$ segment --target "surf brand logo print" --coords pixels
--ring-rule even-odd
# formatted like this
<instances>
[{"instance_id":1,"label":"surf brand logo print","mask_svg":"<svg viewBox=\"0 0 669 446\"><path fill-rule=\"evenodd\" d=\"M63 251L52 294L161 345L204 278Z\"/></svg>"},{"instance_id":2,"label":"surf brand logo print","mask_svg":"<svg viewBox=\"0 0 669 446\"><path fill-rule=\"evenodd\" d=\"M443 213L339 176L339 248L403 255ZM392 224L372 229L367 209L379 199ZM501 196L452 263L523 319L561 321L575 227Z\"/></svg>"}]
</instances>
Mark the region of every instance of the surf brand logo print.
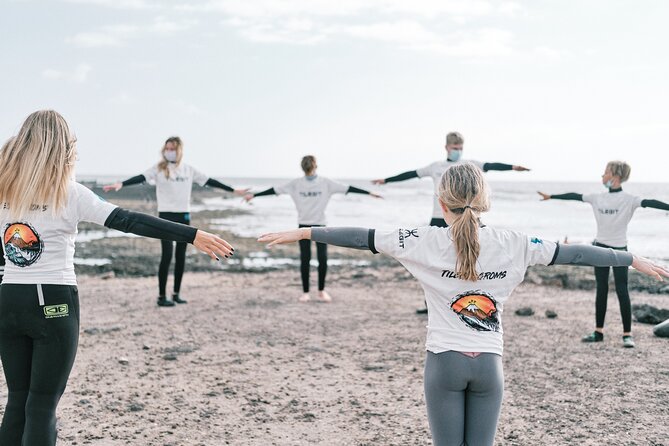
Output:
<instances>
[{"instance_id":1,"label":"surf brand logo print","mask_svg":"<svg viewBox=\"0 0 669 446\"><path fill-rule=\"evenodd\" d=\"M531 243L536 244L543 244L543 240L540 239L536 237L534 237L531 239Z\"/></svg>"},{"instance_id":2,"label":"surf brand logo print","mask_svg":"<svg viewBox=\"0 0 669 446\"><path fill-rule=\"evenodd\" d=\"M65 317L69 316L69 308L67 304L61 304L59 305L55 305L45 306L43 310L45 315L45 318L49 319L50 318L54 318Z\"/></svg>"},{"instance_id":3,"label":"surf brand logo print","mask_svg":"<svg viewBox=\"0 0 669 446\"><path fill-rule=\"evenodd\" d=\"M3 240L7 259L17 266L22 267L26 267L35 263L40 257L43 250L43 243L35 229L27 223L19 222L8 224L5 228Z\"/></svg>"},{"instance_id":4,"label":"surf brand logo print","mask_svg":"<svg viewBox=\"0 0 669 446\"><path fill-rule=\"evenodd\" d=\"M409 238L414 237L418 238L419 237L417 233L417 228L411 230L399 229L399 247L401 248L405 248L405 240Z\"/></svg>"},{"instance_id":5,"label":"surf brand logo print","mask_svg":"<svg viewBox=\"0 0 669 446\"><path fill-rule=\"evenodd\" d=\"M471 328L478 331L484 331L499 332L500 326L496 302L490 294L480 290L468 291L457 296L453 300L451 304L451 308L460 318L466 324Z\"/></svg>"}]
</instances>

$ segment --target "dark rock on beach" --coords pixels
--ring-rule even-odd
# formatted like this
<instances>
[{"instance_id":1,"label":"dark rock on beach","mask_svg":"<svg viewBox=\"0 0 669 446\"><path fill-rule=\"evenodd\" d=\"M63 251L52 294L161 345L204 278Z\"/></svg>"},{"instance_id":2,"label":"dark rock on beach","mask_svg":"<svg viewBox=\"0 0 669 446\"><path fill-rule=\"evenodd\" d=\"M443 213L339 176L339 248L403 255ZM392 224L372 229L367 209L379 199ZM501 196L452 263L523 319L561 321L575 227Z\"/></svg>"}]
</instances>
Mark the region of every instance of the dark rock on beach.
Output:
<instances>
[{"instance_id":1,"label":"dark rock on beach","mask_svg":"<svg viewBox=\"0 0 669 446\"><path fill-rule=\"evenodd\" d=\"M530 316L534 315L534 310L530 307L524 307L517 309L515 312L516 315L523 316Z\"/></svg>"},{"instance_id":2,"label":"dark rock on beach","mask_svg":"<svg viewBox=\"0 0 669 446\"><path fill-rule=\"evenodd\" d=\"M632 314L638 322L650 324L658 324L668 319L669 319L669 309L660 309L656 307L650 305L644 304L636 304L632 305Z\"/></svg>"},{"instance_id":3,"label":"dark rock on beach","mask_svg":"<svg viewBox=\"0 0 669 446\"><path fill-rule=\"evenodd\" d=\"M653 332L656 336L660 337L669 338L669 319L668 319L663 322L659 324L654 327Z\"/></svg>"}]
</instances>

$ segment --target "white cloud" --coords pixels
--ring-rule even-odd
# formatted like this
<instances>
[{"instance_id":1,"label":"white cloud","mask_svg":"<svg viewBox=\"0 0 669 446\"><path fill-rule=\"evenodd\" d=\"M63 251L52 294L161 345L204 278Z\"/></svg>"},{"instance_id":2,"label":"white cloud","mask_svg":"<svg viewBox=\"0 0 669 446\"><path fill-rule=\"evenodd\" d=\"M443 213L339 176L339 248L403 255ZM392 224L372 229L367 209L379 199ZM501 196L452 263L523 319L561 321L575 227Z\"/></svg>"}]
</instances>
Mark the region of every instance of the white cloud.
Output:
<instances>
[{"instance_id":1,"label":"white cloud","mask_svg":"<svg viewBox=\"0 0 669 446\"><path fill-rule=\"evenodd\" d=\"M178 21L172 21L162 16L158 16L150 23L142 26L127 24L122 24L106 26L97 31L79 33L67 39L66 42L82 47L88 47L123 46L130 40L144 35L159 34L171 34L187 30L196 25L197 21L191 19Z\"/></svg>"},{"instance_id":2,"label":"white cloud","mask_svg":"<svg viewBox=\"0 0 669 446\"><path fill-rule=\"evenodd\" d=\"M110 7L117 9L147 9L158 8L157 4L143 0L65 0L66 2L87 5Z\"/></svg>"},{"instance_id":3,"label":"white cloud","mask_svg":"<svg viewBox=\"0 0 669 446\"><path fill-rule=\"evenodd\" d=\"M64 80L78 83L82 83L86 82L88 75L92 69L92 67L85 63L81 63L74 68L74 70L69 71L57 70L52 68L48 68L43 71L42 74L43 78L58 80Z\"/></svg>"}]
</instances>

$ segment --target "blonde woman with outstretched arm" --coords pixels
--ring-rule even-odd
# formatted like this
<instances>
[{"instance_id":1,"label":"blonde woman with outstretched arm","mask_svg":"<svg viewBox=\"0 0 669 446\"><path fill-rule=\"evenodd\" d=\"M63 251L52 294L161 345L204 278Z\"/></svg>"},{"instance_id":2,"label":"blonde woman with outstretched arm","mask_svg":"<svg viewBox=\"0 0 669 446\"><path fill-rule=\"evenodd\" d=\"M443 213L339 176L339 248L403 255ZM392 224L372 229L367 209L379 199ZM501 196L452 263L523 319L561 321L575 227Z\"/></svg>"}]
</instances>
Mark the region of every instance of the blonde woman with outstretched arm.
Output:
<instances>
[{"instance_id":1,"label":"blonde woman with outstretched arm","mask_svg":"<svg viewBox=\"0 0 669 446\"><path fill-rule=\"evenodd\" d=\"M42 110L28 116L18 133L5 147L0 154L0 226L3 231L3 248L7 262L4 281L0 289L0 357L8 389L8 396L0 431L0 446L53 446L56 442L56 407L65 389L76 354L79 334L79 298L73 260L78 222L85 221L143 236L192 244L215 260L232 255L233 246L217 236L194 228L123 209L105 201L71 178L76 158L76 142L64 118L55 111Z\"/></svg>"}]
</instances>

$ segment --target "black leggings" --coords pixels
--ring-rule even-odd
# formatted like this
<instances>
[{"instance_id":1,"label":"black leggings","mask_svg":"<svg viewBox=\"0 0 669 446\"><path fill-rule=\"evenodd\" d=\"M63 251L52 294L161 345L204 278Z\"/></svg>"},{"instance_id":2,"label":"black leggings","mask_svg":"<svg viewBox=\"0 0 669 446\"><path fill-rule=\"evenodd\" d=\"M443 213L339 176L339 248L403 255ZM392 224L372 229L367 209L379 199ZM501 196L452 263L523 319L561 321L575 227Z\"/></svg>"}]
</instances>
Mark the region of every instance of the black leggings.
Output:
<instances>
[{"instance_id":1,"label":"black leggings","mask_svg":"<svg viewBox=\"0 0 669 446\"><path fill-rule=\"evenodd\" d=\"M628 289L628 267L612 267L613 271L616 293L618 297L624 333L631 332L631 304ZM594 267L596 282L596 328L603 328L607 309L608 292L609 284L609 267ZM594 246L626 251L626 247L619 248L609 246L595 242Z\"/></svg>"},{"instance_id":2,"label":"black leggings","mask_svg":"<svg viewBox=\"0 0 669 446\"><path fill-rule=\"evenodd\" d=\"M65 388L76 354L79 332L79 303L77 287L68 285L3 284L0 288L0 354L8 389L8 399L0 430L0 446L52 446L56 444L56 407Z\"/></svg>"},{"instance_id":3,"label":"black leggings","mask_svg":"<svg viewBox=\"0 0 669 446\"><path fill-rule=\"evenodd\" d=\"M162 252L158 275L159 279L159 296L166 296L166 287L168 274L174 248L174 242L167 240L161 240ZM187 243L183 242L176 242L174 277L174 293L177 294L179 293L185 265ZM190 225L190 213L159 212L159 217L165 220Z\"/></svg>"},{"instance_id":4,"label":"black leggings","mask_svg":"<svg viewBox=\"0 0 669 446\"><path fill-rule=\"evenodd\" d=\"M303 290L304 293L309 292L309 282L311 253L311 240L300 240L299 242L301 263L301 275ZM316 242L318 265L318 290L321 291L325 289L325 280L327 272L327 244ZM322 227L322 225L304 225L300 224L299 228L310 227Z\"/></svg>"}]
</instances>

